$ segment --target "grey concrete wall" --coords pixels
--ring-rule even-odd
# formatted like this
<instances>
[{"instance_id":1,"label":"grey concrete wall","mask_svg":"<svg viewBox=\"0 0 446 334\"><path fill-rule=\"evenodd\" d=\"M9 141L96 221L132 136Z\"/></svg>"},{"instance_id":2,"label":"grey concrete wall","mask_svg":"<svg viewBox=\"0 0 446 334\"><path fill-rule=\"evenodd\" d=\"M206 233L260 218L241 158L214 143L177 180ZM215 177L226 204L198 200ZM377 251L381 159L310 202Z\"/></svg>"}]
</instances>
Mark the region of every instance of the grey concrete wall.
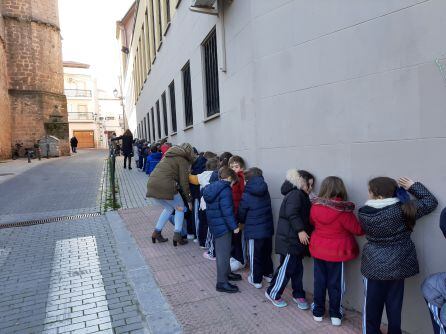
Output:
<instances>
[{"instance_id":1,"label":"grey concrete wall","mask_svg":"<svg viewBox=\"0 0 446 334\"><path fill-rule=\"evenodd\" d=\"M438 196L441 208L445 205L446 159L444 155L446 116L446 77L440 66L445 63L446 45L444 41L446 2L441 0L416 1L402 0L332 0L328 1L278 0L233 1L225 11L225 28L227 48L227 73L219 72L221 103L221 116L204 123L203 73L200 43L216 23L218 43L221 43L221 28L219 18L190 12L184 0L174 17L136 108L138 121L142 119L167 87L171 80L175 78L177 107L178 133L168 139L175 143L189 141L201 150L232 151L245 157L249 165L262 167L269 184L276 214L281 201L280 187L287 169L294 167L310 170L317 176L316 190L324 176L337 175L344 179L351 198L359 207L367 199L367 179L381 175L395 177L406 175L424 183ZM403 328L411 333L427 333L431 332L429 315L419 290L423 278L432 272L446 271L445 242L438 230L439 208L432 215L419 221L413 235L421 267L421 274L407 280L403 312ZM180 70L189 58L191 63L194 124L192 129L183 132L184 112ZM361 311L363 300L363 289L359 267L361 263L357 260L347 264L347 305ZM305 287L312 291L312 263L306 260Z\"/></svg>"}]
</instances>

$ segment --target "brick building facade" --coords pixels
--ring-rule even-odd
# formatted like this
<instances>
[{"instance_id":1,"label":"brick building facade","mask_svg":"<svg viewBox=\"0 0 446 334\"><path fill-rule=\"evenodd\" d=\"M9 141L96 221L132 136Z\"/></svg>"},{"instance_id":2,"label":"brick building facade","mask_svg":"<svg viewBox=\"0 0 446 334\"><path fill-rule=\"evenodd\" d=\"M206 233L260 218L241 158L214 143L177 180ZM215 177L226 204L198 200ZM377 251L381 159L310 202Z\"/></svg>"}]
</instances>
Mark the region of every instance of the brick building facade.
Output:
<instances>
[{"instance_id":1,"label":"brick building facade","mask_svg":"<svg viewBox=\"0 0 446 334\"><path fill-rule=\"evenodd\" d=\"M62 154L69 154L66 98L64 94L64 88L61 41L58 14L57 0L0 0L0 151L0 158L6 158L10 156L11 146L18 142L23 143L24 147L32 147L35 142L48 134L56 135L61 141L61 148Z\"/></svg>"}]
</instances>

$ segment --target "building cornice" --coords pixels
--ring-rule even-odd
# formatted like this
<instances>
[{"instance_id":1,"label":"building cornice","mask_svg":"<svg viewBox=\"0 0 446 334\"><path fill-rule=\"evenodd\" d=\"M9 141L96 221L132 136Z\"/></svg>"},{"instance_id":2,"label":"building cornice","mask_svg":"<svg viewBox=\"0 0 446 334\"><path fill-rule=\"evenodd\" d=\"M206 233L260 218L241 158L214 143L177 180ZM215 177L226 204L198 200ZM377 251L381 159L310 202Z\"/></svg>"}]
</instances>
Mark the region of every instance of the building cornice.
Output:
<instances>
[{"instance_id":1,"label":"building cornice","mask_svg":"<svg viewBox=\"0 0 446 334\"><path fill-rule=\"evenodd\" d=\"M38 19L30 16L18 16L6 14L2 14L3 18L7 20L14 20L18 22L20 22L35 23L39 25L46 26L56 31L60 32L60 28L56 24L41 20Z\"/></svg>"}]
</instances>

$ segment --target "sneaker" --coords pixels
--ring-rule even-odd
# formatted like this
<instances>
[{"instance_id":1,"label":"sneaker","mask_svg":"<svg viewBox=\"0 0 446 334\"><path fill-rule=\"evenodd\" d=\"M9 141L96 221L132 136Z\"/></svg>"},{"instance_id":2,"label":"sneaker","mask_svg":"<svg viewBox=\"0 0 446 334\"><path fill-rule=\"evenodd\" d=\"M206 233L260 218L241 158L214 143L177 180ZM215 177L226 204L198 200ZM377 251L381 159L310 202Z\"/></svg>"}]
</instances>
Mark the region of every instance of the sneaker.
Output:
<instances>
[{"instance_id":1,"label":"sneaker","mask_svg":"<svg viewBox=\"0 0 446 334\"><path fill-rule=\"evenodd\" d=\"M198 239L196 238L194 239L193 240L194 243L198 243Z\"/></svg>"},{"instance_id":2,"label":"sneaker","mask_svg":"<svg viewBox=\"0 0 446 334\"><path fill-rule=\"evenodd\" d=\"M268 283L270 283L273 279L273 275L266 275L268 276L263 276L263 279Z\"/></svg>"},{"instance_id":3,"label":"sneaker","mask_svg":"<svg viewBox=\"0 0 446 334\"><path fill-rule=\"evenodd\" d=\"M341 322L342 322L340 318L332 317L331 318L331 322L333 326L341 326Z\"/></svg>"},{"instance_id":4,"label":"sneaker","mask_svg":"<svg viewBox=\"0 0 446 334\"><path fill-rule=\"evenodd\" d=\"M201 250L202 249L207 249L207 247L203 246L199 246Z\"/></svg>"},{"instance_id":5,"label":"sneaker","mask_svg":"<svg viewBox=\"0 0 446 334\"><path fill-rule=\"evenodd\" d=\"M282 308L287 306L287 303L282 299L275 300L271 298L267 291L265 291L265 296L268 300L272 302L273 305L277 307Z\"/></svg>"},{"instance_id":6,"label":"sneaker","mask_svg":"<svg viewBox=\"0 0 446 334\"><path fill-rule=\"evenodd\" d=\"M254 283L252 280L251 276L249 274L248 279L248 283L254 286L255 288L260 289L262 288L262 283Z\"/></svg>"},{"instance_id":7,"label":"sneaker","mask_svg":"<svg viewBox=\"0 0 446 334\"><path fill-rule=\"evenodd\" d=\"M246 266L239 261L231 257L230 259L230 263L231 271L234 272L242 269Z\"/></svg>"},{"instance_id":8,"label":"sneaker","mask_svg":"<svg viewBox=\"0 0 446 334\"><path fill-rule=\"evenodd\" d=\"M293 300L297 305L298 308L302 310L308 310L310 307L308 303L305 298L293 298Z\"/></svg>"},{"instance_id":9,"label":"sneaker","mask_svg":"<svg viewBox=\"0 0 446 334\"><path fill-rule=\"evenodd\" d=\"M215 261L216 259L216 258L211 256L208 252L204 252L203 255L204 258L210 260Z\"/></svg>"},{"instance_id":10,"label":"sneaker","mask_svg":"<svg viewBox=\"0 0 446 334\"><path fill-rule=\"evenodd\" d=\"M323 321L323 317L321 317L313 316L314 321L318 322L322 322Z\"/></svg>"},{"instance_id":11,"label":"sneaker","mask_svg":"<svg viewBox=\"0 0 446 334\"><path fill-rule=\"evenodd\" d=\"M188 234L187 237L188 240L194 240L195 238L196 237L192 234Z\"/></svg>"}]
</instances>

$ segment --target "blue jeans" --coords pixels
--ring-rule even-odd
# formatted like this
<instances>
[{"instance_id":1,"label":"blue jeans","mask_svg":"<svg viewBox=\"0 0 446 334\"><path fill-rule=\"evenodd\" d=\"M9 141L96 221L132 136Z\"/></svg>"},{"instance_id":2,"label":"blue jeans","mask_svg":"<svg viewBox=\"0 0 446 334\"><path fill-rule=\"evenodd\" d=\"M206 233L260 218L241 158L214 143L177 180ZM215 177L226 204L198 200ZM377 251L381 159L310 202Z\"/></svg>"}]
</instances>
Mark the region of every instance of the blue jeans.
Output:
<instances>
[{"instance_id":1,"label":"blue jeans","mask_svg":"<svg viewBox=\"0 0 446 334\"><path fill-rule=\"evenodd\" d=\"M155 231L161 232L165 225L169 219L173 211L175 211L174 218L174 232L181 233L184 219L184 203L182 198L179 193L174 196L173 200L165 200L152 198L153 202L165 208L161 214L155 227ZM182 211L176 209L177 207L181 207Z\"/></svg>"}]
</instances>

